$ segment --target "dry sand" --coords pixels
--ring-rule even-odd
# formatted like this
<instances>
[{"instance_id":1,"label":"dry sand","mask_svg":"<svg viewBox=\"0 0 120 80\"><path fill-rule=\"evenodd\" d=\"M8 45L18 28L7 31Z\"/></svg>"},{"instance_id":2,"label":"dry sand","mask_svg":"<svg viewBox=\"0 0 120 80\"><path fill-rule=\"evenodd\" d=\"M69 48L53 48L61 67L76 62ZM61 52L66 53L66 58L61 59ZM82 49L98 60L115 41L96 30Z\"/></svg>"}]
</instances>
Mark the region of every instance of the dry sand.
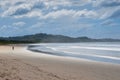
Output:
<instances>
[{"instance_id":1,"label":"dry sand","mask_svg":"<svg viewBox=\"0 0 120 80\"><path fill-rule=\"evenodd\" d=\"M118 64L114 64L98 62L79 59L78 60L73 58L73 59L65 57L60 57L56 56L48 55L45 54L32 52L27 50L25 46L15 46L15 50L13 50L12 51L11 46L0 46L0 80L120 80L120 65Z\"/></svg>"}]
</instances>

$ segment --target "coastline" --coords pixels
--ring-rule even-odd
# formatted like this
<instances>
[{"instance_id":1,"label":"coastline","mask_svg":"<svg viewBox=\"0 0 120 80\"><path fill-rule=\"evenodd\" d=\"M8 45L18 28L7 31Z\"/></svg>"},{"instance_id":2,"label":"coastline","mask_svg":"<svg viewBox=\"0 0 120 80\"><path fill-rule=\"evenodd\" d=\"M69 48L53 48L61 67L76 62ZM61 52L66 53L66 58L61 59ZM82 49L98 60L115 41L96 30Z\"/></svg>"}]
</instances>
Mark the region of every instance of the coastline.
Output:
<instances>
[{"instance_id":1,"label":"coastline","mask_svg":"<svg viewBox=\"0 0 120 80\"><path fill-rule=\"evenodd\" d=\"M41 45L41 44L38 45L38 44L36 45L34 44L34 45L29 45L27 49L34 52L37 52L37 53L43 53L43 54L53 55L53 56L60 56L60 57L69 57L69 58L86 59L86 60L91 60L91 61L98 61L98 62L107 62L107 63L120 64L120 58L115 56L111 56L111 55L100 55L103 54L103 53L105 54L115 54L112 51L119 51L119 48L116 49L113 49L113 48L104 48L104 47L98 47L97 49L96 47L78 47L76 48L76 45L75 48L74 47L73 45L71 46L71 45L69 45L69 48L67 48L68 46L66 46L66 48L63 48L63 50L59 50L59 46L61 46L61 44L59 44L59 46L55 46L53 47L52 46L48 44L48 45L43 44ZM101 52L97 52L95 53L96 52L86 51L86 50L101 50L101 51L103 50L104 51L105 50L105 51L109 51L110 52L104 53L104 52L101 53ZM69 51L70 49L69 49L70 47L73 47L74 48L73 50L75 49L78 50L77 48L79 48L80 52L77 53L73 51ZM86 52L89 52L89 53L94 53L94 54L87 54L83 52L81 53L81 50L85 50ZM67 48L67 49L69 49L68 51L67 50L65 50ZM65 45L64 43L63 45ZM96 53L98 53L96 54ZM63 46L62 46L63 47ZM65 46L64 46L65 47ZM61 49L61 48L60 49ZM111 52L112 52L112 53ZM79 53L79 54L78 54ZM84 54L83 53L84 53ZM118 55L119 55L119 54Z\"/></svg>"},{"instance_id":2,"label":"coastline","mask_svg":"<svg viewBox=\"0 0 120 80\"><path fill-rule=\"evenodd\" d=\"M12 80L120 80L120 65L118 64L107 63L101 62L92 61L81 59L77 59L65 57L54 56L52 55L42 54L30 51L26 49L26 46L21 46L15 45L15 50L12 50L10 45L8 45L2 46L4 45L0 46L0 80L7 80L5 79ZM2 78L1 76L2 74Z\"/></svg>"}]
</instances>

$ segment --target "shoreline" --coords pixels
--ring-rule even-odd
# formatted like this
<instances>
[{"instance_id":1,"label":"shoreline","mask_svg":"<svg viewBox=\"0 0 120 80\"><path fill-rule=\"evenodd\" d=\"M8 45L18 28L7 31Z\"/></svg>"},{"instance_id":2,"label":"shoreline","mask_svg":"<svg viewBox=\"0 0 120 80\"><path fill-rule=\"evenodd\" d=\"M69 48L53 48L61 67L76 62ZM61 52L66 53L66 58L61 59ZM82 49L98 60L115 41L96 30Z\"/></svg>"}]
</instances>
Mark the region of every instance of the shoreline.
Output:
<instances>
[{"instance_id":1,"label":"shoreline","mask_svg":"<svg viewBox=\"0 0 120 80\"><path fill-rule=\"evenodd\" d=\"M33 52L41 53L49 55L57 56L62 57L67 57L72 58L83 59L92 61L101 62L111 63L116 64L120 64L120 59L116 57L109 56L99 55L92 55L92 54L90 55L78 54L79 55L75 54L75 55L70 52L69 53L68 55L67 53L60 51L62 52L59 51L55 52L57 51L52 51L52 50L50 47L49 49L51 49L51 51L45 51L49 48L46 47L48 46L38 45L28 45L27 50L29 50ZM44 46L44 50L43 48Z\"/></svg>"},{"instance_id":2,"label":"shoreline","mask_svg":"<svg viewBox=\"0 0 120 80\"><path fill-rule=\"evenodd\" d=\"M92 61L81 59L78 60L78 59L63 57L49 55L40 53L32 52L28 50L26 50L26 46L15 46L15 50L13 51L10 46L2 46L4 45L0 46L0 60L4 62L0 62L0 80L5 80L6 78L6 77L10 80L120 80L119 75L120 77L120 66L119 64L115 64L100 62ZM3 74L5 75L2 79L1 74L5 73ZM7 72L6 73L6 68L9 71ZM7 74L11 72L11 75L9 75ZM16 75L12 75L15 73L16 73Z\"/></svg>"}]
</instances>

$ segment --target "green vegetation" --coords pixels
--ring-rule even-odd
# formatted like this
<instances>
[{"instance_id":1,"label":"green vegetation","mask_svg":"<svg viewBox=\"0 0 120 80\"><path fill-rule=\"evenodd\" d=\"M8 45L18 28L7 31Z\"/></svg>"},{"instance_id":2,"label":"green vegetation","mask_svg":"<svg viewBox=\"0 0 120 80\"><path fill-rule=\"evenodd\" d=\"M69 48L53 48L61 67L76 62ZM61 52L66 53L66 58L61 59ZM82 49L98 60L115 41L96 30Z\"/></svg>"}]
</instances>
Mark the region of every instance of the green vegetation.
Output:
<instances>
[{"instance_id":1,"label":"green vegetation","mask_svg":"<svg viewBox=\"0 0 120 80\"><path fill-rule=\"evenodd\" d=\"M8 40L0 40L0 45L11 44L16 44L27 43L31 43L33 42L24 41L20 41Z\"/></svg>"},{"instance_id":2,"label":"green vegetation","mask_svg":"<svg viewBox=\"0 0 120 80\"><path fill-rule=\"evenodd\" d=\"M26 43L41 43L39 42L44 43L59 43L57 42L61 43L65 43L64 42L66 43L75 42L116 42L120 41L119 39L93 39L86 37L79 37L75 38L61 35L55 35L47 34L39 33L41 34L30 35L22 36L14 37L0 38L0 44L11 44Z\"/></svg>"}]
</instances>

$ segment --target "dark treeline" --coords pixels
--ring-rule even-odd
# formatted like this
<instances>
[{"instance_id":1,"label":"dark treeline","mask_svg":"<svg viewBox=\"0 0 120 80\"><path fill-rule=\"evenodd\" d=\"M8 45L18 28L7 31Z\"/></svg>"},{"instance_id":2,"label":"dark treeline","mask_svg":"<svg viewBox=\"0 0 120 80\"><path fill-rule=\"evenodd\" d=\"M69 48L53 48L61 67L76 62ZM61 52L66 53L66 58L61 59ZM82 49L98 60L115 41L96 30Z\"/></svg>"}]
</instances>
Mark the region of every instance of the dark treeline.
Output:
<instances>
[{"instance_id":1,"label":"dark treeline","mask_svg":"<svg viewBox=\"0 0 120 80\"><path fill-rule=\"evenodd\" d=\"M17 43L36 43L40 42L47 43L56 43L57 42L62 43L66 42L64 43L75 42L119 42L120 40L120 39L94 39L86 37L79 37L75 38L67 36L59 35L54 35L41 33L40 34L28 35L24 36L12 37L3 37L5 38L1 37L0 39L0 43L3 44L10 43L10 44L14 43L12 44Z\"/></svg>"},{"instance_id":2,"label":"dark treeline","mask_svg":"<svg viewBox=\"0 0 120 80\"><path fill-rule=\"evenodd\" d=\"M0 44L16 44L27 43L31 43L33 42L25 41L21 41L9 40L0 40Z\"/></svg>"}]
</instances>

